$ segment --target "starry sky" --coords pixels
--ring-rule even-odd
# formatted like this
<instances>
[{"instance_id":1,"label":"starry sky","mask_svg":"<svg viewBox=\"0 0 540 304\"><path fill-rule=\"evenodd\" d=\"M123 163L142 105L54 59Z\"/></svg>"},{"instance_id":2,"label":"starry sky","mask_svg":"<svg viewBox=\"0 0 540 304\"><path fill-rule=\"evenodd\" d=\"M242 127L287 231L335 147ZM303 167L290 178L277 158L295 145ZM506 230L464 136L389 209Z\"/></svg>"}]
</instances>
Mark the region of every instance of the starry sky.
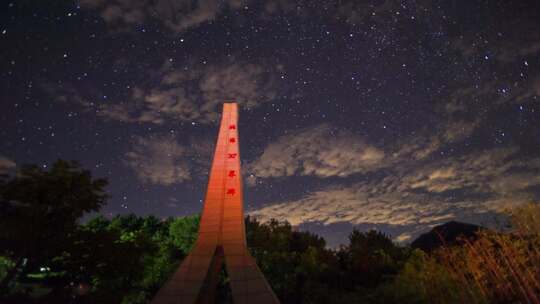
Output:
<instances>
[{"instance_id":1,"label":"starry sky","mask_svg":"<svg viewBox=\"0 0 540 304\"><path fill-rule=\"evenodd\" d=\"M505 208L540 199L540 1L460 1L248 0L112 0L44 1L19 0L0 3L0 172L7 173L28 162L47 168L55 159L77 160L96 176L109 178L111 199L101 213L107 216L131 213L162 217L190 215L201 210L223 100L236 100L241 107L239 127L246 212L264 220L275 218L323 235L332 247L344 241L352 228L382 230L398 242L407 242L438 224L454 220L494 226Z\"/></svg>"}]
</instances>

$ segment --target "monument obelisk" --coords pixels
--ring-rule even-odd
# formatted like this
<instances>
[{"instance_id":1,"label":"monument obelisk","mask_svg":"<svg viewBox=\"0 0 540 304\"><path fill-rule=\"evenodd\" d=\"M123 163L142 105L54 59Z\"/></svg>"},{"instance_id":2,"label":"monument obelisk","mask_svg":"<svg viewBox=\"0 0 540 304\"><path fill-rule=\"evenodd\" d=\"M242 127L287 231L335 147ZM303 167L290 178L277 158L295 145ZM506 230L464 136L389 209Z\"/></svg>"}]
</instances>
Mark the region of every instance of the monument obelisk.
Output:
<instances>
[{"instance_id":1,"label":"monument obelisk","mask_svg":"<svg viewBox=\"0 0 540 304\"><path fill-rule=\"evenodd\" d=\"M162 288L158 292L151 303L156 304L162 304L215 303L219 273L224 262L228 274L233 301L236 304L253 303L258 304L275 303L279 302L248 250L246 241L243 206L243 196L240 166L240 158L238 128L238 108L237 103L223 103L223 111L205 199L201 217L197 240L190 254L184 259L179 268Z\"/></svg>"}]
</instances>

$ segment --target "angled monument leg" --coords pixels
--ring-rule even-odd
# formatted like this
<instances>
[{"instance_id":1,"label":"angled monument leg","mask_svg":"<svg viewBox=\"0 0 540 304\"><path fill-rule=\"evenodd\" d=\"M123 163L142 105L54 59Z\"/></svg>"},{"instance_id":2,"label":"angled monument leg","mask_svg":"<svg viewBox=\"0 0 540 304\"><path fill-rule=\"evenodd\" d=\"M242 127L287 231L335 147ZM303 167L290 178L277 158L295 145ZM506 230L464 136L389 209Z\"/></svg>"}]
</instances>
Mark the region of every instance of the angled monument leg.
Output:
<instances>
[{"instance_id":1,"label":"angled monument leg","mask_svg":"<svg viewBox=\"0 0 540 304\"><path fill-rule=\"evenodd\" d=\"M216 304L216 290L219 282L219 278L220 272L224 262L224 257L223 248L220 246L217 247L205 279L205 281L202 286L199 296L197 300L197 304Z\"/></svg>"}]
</instances>

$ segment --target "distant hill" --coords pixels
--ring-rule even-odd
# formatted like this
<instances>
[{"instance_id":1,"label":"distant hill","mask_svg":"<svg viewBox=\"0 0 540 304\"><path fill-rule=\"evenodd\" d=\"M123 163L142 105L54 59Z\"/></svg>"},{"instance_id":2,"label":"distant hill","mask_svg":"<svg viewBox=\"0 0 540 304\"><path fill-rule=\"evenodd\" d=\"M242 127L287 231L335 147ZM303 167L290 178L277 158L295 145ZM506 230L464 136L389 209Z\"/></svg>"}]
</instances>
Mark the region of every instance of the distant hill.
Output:
<instances>
[{"instance_id":1,"label":"distant hill","mask_svg":"<svg viewBox=\"0 0 540 304\"><path fill-rule=\"evenodd\" d=\"M455 245L461 242L457 239L461 236L470 239L476 239L476 232L482 227L477 225L454 221L451 221L435 227L430 231L421 235L411 243L411 248L418 248L424 251L429 252L443 245Z\"/></svg>"}]
</instances>

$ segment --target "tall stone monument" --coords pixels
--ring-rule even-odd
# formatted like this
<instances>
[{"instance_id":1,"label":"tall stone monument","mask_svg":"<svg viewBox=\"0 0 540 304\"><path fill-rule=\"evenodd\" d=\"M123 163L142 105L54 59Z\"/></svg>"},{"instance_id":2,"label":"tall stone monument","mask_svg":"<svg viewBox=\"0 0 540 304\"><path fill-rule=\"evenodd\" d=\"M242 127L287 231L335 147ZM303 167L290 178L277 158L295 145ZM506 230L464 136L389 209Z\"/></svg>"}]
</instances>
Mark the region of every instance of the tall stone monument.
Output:
<instances>
[{"instance_id":1,"label":"tall stone monument","mask_svg":"<svg viewBox=\"0 0 540 304\"><path fill-rule=\"evenodd\" d=\"M279 302L248 250L246 241L243 206L243 195L240 166L240 158L238 128L238 107L236 103L224 103L222 117L200 223L198 237L193 249L170 279L158 292L151 304L161 304L216 303L216 289L219 279L219 274L224 263L228 276L234 304L262 304Z\"/></svg>"}]
</instances>

